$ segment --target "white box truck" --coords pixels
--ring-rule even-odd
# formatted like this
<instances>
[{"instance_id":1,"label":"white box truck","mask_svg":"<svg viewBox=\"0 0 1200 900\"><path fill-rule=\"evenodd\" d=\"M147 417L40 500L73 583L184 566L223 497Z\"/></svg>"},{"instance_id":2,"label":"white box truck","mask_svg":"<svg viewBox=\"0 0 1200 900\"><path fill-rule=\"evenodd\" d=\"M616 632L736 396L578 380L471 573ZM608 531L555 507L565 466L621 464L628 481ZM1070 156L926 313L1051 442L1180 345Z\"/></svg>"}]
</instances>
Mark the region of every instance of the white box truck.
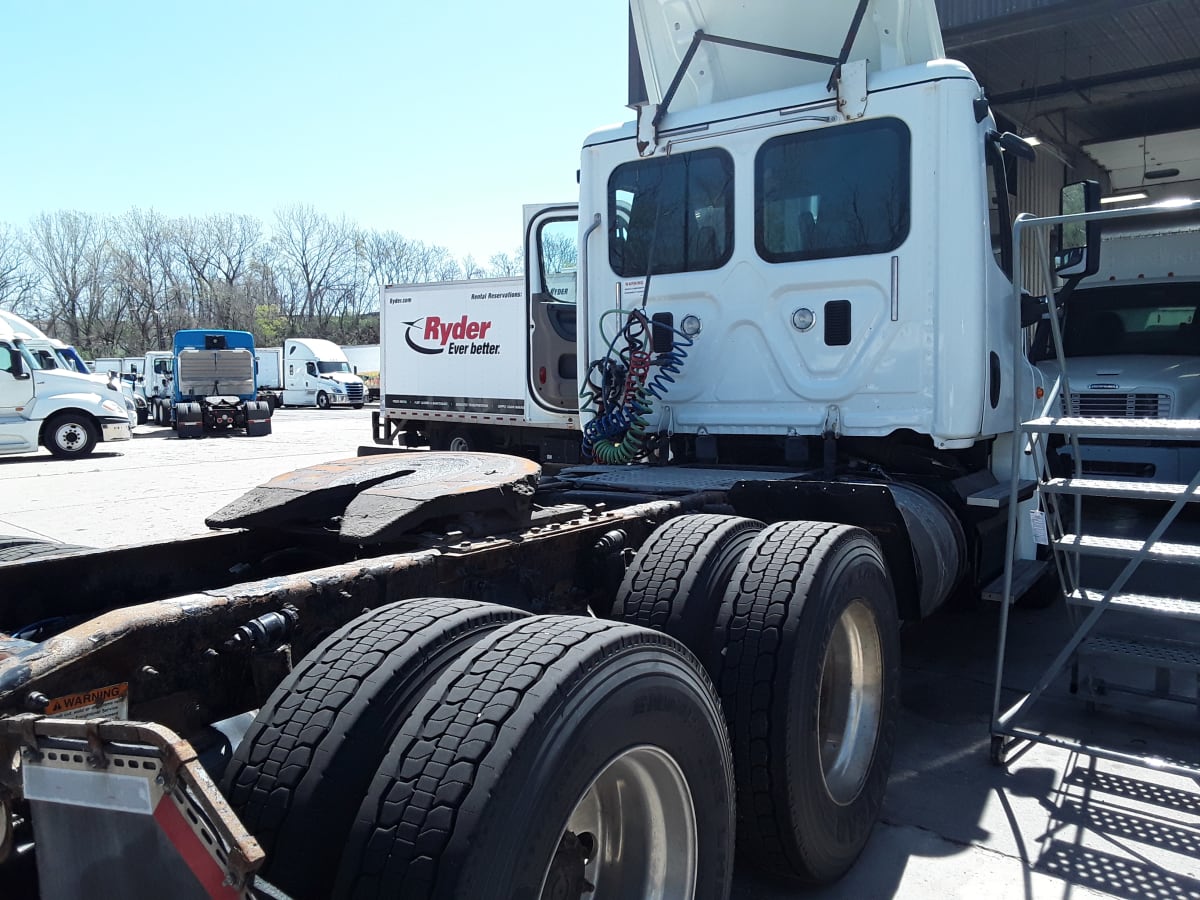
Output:
<instances>
[{"instance_id":1,"label":"white box truck","mask_svg":"<svg viewBox=\"0 0 1200 900\"><path fill-rule=\"evenodd\" d=\"M354 374L346 357L339 346L329 340L309 338L287 338L283 346L283 387L280 406L315 406L324 410L336 405L348 405L361 410L365 402L363 380Z\"/></svg>"},{"instance_id":2,"label":"white box truck","mask_svg":"<svg viewBox=\"0 0 1200 900\"><path fill-rule=\"evenodd\" d=\"M341 347L349 362L353 372L363 380L368 402L379 402L380 392L381 348L378 344L370 345L353 345Z\"/></svg>"},{"instance_id":3,"label":"white box truck","mask_svg":"<svg viewBox=\"0 0 1200 900\"><path fill-rule=\"evenodd\" d=\"M255 353L259 398L268 400L275 407L281 406L284 384L283 347L278 347L256 348Z\"/></svg>"},{"instance_id":4,"label":"white box truck","mask_svg":"<svg viewBox=\"0 0 1200 900\"><path fill-rule=\"evenodd\" d=\"M1068 302L1062 324L1071 396L1062 401L1065 415L1110 418L1200 418L1200 224L1193 222L1169 228L1125 228L1108 230L1103 234L1099 273L1082 281ZM1085 475L1186 483L1200 466L1200 448L1181 441L1137 440L1080 436L1080 462ZM1048 319L1044 320L1035 338L1033 354L1040 369L1052 378L1057 372ZM1060 451L1069 460L1069 446Z\"/></svg>"},{"instance_id":5,"label":"white box truck","mask_svg":"<svg viewBox=\"0 0 1200 900\"><path fill-rule=\"evenodd\" d=\"M131 403L108 379L95 375L85 375L63 366L53 355L52 342L39 330L9 312L0 319L0 454L33 452L42 445L57 457L68 458L88 456L99 441L121 441L131 439Z\"/></svg>"},{"instance_id":6,"label":"white box truck","mask_svg":"<svg viewBox=\"0 0 1200 900\"><path fill-rule=\"evenodd\" d=\"M386 286L381 291L381 337L383 349L380 410L374 414L376 441L445 450L505 450L553 462L578 462L580 441L575 343L576 318L574 256L568 255L573 265L547 275L537 268L526 276ZM576 206L562 203L531 219L531 226L539 232L546 228L574 242L577 228Z\"/></svg>"}]
</instances>

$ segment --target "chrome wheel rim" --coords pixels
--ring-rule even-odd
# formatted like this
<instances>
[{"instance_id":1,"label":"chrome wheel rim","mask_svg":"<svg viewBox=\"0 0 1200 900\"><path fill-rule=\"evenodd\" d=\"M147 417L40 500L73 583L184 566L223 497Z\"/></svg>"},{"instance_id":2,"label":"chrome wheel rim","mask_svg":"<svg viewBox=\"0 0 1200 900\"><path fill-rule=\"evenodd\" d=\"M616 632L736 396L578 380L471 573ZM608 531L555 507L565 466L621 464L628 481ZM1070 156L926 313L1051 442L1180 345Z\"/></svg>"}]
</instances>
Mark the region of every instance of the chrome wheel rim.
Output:
<instances>
[{"instance_id":1,"label":"chrome wheel rim","mask_svg":"<svg viewBox=\"0 0 1200 900\"><path fill-rule=\"evenodd\" d=\"M59 426L54 433L54 439L57 446L66 451L74 451L78 449L85 443L86 437L81 426L77 423L72 422Z\"/></svg>"},{"instance_id":2,"label":"chrome wheel rim","mask_svg":"<svg viewBox=\"0 0 1200 900\"><path fill-rule=\"evenodd\" d=\"M574 807L543 879L542 900L620 900L636 897L651 900L685 900L694 896L697 876L697 826L691 791L679 765L669 754L658 748L643 745L623 752L605 766Z\"/></svg>"},{"instance_id":3,"label":"chrome wheel rim","mask_svg":"<svg viewBox=\"0 0 1200 900\"><path fill-rule=\"evenodd\" d=\"M876 620L870 608L862 600L852 600L843 611L833 629L823 662L819 697L817 737L819 744L822 773L829 796L840 805L847 805L857 798L865 782L874 753L882 715L883 677L882 644Z\"/></svg>"}]
</instances>

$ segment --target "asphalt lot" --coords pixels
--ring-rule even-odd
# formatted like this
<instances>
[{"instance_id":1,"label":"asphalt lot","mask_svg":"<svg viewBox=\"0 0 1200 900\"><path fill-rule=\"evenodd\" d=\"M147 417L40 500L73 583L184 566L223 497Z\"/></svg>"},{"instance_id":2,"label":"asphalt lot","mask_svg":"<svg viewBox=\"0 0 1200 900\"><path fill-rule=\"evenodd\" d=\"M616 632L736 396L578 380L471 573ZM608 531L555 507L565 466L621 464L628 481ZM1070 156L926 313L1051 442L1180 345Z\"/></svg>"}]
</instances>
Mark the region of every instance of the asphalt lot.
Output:
<instances>
[{"instance_id":1,"label":"asphalt lot","mask_svg":"<svg viewBox=\"0 0 1200 900\"><path fill-rule=\"evenodd\" d=\"M998 609L982 603L976 608L947 610L903 632L904 661L900 731L884 813L862 859L847 877L831 888L806 892L738 872L733 895L738 900L778 900L795 897L842 898L1062 898L1117 897L1132 900L1200 899L1200 786L1195 781L1035 744L1003 770L988 763L988 743ZM276 413L274 434L263 439L235 435L180 442L170 430L140 425L132 442L104 446L92 458L64 463L47 455L0 458L0 534L23 534L100 547L176 538L206 531L204 517L254 486L295 468L354 455L358 446L371 443L369 410L281 410ZM1195 757L1200 735L1195 725L1144 724L1105 712L1090 714L1071 699L1047 712L1059 729L1127 750L1155 747L1168 756ZM1064 609L1014 610L1006 697L1031 686L1068 634ZM1114 521L1138 518L1134 509Z\"/></svg>"}]
</instances>

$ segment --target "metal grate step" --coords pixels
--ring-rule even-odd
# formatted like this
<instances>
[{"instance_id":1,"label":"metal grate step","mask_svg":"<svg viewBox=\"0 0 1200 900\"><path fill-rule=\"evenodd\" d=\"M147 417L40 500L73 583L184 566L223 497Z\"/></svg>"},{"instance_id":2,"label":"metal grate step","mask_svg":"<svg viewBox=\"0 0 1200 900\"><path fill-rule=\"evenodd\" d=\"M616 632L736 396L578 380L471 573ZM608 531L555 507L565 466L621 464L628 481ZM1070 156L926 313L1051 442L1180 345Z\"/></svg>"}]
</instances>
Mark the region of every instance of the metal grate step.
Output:
<instances>
[{"instance_id":1,"label":"metal grate step","mask_svg":"<svg viewBox=\"0 0 1200 900\"><path fill-rule=\"evenodd\" d=\"M1154 667L1193 672L1200 672L1200 648L1188 645L1162 642L1138 641L1106 637L1094 637L1083 642L1078 649L1081 656L1098 656L1148 664Z\"/></svg>"},{"instance_id":2,"label":"metal grate step","mask_svg":"<svg viewBox=\"0 0 1200 900\"><path fill-rule=\"evenodd\" d=\"M1100 436L1172 440L1200 440L1200 420L1185 419L1130 418L1120 417L1042 417L1022 423L1025 432L1052 432L1066 434L1086 434Z\"/></svg>"},{"instance_id":3,"label":"metal grate step","mask_svg":"<svg viewBox=\"0 0 1200 900\"><path fill-rule=\"evenodd\" d=\"M1043 483L1040 488L1045 492L1060 494L1101 497L1109 497L1133 500L1174 500L1186 494L1190 501L1200 501L1200 486L1189 492L1189 486L1184 484L1147 482L1143 483L1102 479L1074 478L1055 478Z\"/></svg>"},{"instance_id":4,"label":"metal grate step","mask_svg":"<svg viewBox=\"0 0 1200 900\"><path fill-rule=\"evenodd\" d=\"M1108 605L1109 609L1125 612L1195 621L1200 621L1200 600L1129 593L1119 593L1114 595ZM1082 588L1067 594L1067 602L1075 606L1094 607L1099 604L1105 593L1101 590Z\"/></svg>"},{"instance_id":5,"label":"metal grate step","mask_svg":"<svg viewBox=\"0 0 1200 900\"><path fill-rule=\"evenodd\" d=\"M1094 556L1128 559L1138 555L1142 550L1144 542L1136 539L1113 538L1090 535L1067 534L1053 541L1056 547L1065 551ZM1196 565L1200 565L1200 547L1193 544L1171 543L1159 541L1146 552L1145 559L1149 561Z\"/></svg>"}]
</instances>

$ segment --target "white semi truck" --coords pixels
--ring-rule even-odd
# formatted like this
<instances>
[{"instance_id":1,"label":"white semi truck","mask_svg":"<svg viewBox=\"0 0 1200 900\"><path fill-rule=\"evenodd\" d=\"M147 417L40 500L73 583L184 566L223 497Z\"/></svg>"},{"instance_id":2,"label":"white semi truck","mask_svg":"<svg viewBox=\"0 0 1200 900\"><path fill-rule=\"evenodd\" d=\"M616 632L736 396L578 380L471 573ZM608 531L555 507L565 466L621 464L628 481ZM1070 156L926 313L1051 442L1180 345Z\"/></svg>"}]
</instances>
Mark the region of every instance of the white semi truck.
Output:
<instances>
[{"instance_id":1,"label":"white semi truck","mask_svg":"<svg viewBox=\"0 0 1200 900\"><path fill-rule=\"evenodd\" d=\"M131 426L137 421L133 405L107 377L78 373L60 357L53 341L23 319L10 312L0 318L0 454L35 452L41 445L57 457L70 458L88 456L99 442L117 442L131 439Z\"/></svg>"},{"instance_id":2,"label":"white semi truck","mask_svg":"<svg viewBox=\"0 0 1200 900\"><path fill-rule=\"evenodd\" d=\"M273 393L279 406L316 407L322 409L347 405L360 410L365 404L365 390L363 380L354 373L344 351L331 341L312 338L287 338L281 348L264 348L258 353L260 390Z\"/></svg>"},{"instance_id":3,"label":"white semi truck","mask_svg":"<svg viewBox=\"0 0 1200 900\"><path fill-rule=\"evenodd\" d=\"M380 410L373 413L376 441L445 450L504 450L554 462L579 461L575 280L573 253L570 268L543 275L541 269L520 277L385 286L381 292L381 339L384 347ZM539 211L527 207L526 229L574 244L577 224L574 204L561 204Z\"/></svg>"},{"instance_id":4,"label":"white semi truck","mask_svg":"<svg viewBox=\"0 0 1200 900\"><path fill-rule=\"evenodd\" d=\"M1200 417L1200 226L1193 222L1169 227L1111 227L1103 234L1100 272L1082 281L1067 305L1062 323L1069 383L1073 388L1065 414L1084 417L1188 419ZM1186 483L1200 467L1200 447L1184 442L1083 435L1079 439L1080 459L1084 475ZM1048 321L1042 323L1035 337L1033 355L1050 379L1058 373ZM1060 451L1068 460L1072 451L1065 445Z\"/></svg>"},{"instance_id":5,"label":"white semi truck","mask_svg":"<svg viewBox=\"0 0 1200 900\"><path fill-rule=\"evenodd\" d=\"M432 411L476 415L436 382L391 388L389 370L511 357L480 398L525 403L525 413L581 417L582 444L594 463L543 473L536 462L498 453L377 453L287 474L212 515L203 550L179 545L109 551L91 588L69 600L77 624L48 640L38 632L0 644L0 810L37 823L39 875L58 897L86 896L96 870L114 893L130 897L176 894L187 884L266 892L265 882L294 897L727 897L736 845L741 863L806 883L829 883L853 865L877 821L897 735L901 621L921 620L957 594L974 595L1003 569L1010 493L1018 513L1013 541L1026 584L1043 572L1031 526L1034 485L1020 486L1014 422L1034 413L1040 377L1021 351L1006 174L1027 144L997 131L979 84L963 65L945 60L933 0L777 4L748 15L745 3L631 1L629 12L648 96L634 122L586 138L580 173L575 333L544 348L576 353L574 380L537 360L539 318L557 303L548 275L561 268L553 232L537 224L575 218L563 207L527 215L528 283L494 292L522 296L527 315L507 328L495 306L517 297L471 297L441 309L409 288L385 290L384 424ZM49 565L6 575L10 595L0 631L39 621L63 603ZM251 711L254 723L229 745L212 725ZM115 579L122 570L136 571L142 594ZM991 186L1002 208L989 229ZM194 749L208 745L211 779Z\"/></svg>"}]
</instances>

